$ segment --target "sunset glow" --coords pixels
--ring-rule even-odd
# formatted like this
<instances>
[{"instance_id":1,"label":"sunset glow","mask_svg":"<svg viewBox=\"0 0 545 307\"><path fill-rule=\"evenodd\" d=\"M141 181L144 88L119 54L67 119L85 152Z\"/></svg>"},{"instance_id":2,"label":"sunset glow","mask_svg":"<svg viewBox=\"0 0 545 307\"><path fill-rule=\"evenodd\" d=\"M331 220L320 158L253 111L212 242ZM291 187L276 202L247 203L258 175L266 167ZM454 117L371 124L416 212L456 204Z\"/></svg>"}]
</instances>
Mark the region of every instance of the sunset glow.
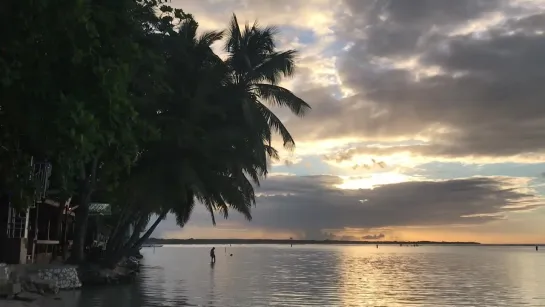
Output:
<instances>
[{"instance_id":1,"label":"sunset glow","mask_svg":"<svg viewBox=\"0 0 545 307\"><path fill-rule=\"evenodd\" d=\"M240 22L259 19L260 23L277 25L280 49L296 48L299 52L295 77L281 83L311 105L312 110L302 118L291 115L289 110L273 107L296 141L295 150L283 149L279 137L272 142L282 158L271 162L270 176L256 188L257 202L251 223L236 214L229 215L229 228L211 228L209 214L199 207L187 228L181 231L170 218L156 231L156 236L244 238L256 237L333 238L351 239L476 241L492 243L545 242L545 203L543 183L545 148L545 89L541 83L545 76L539 60L545 52L543 24L544 1L436 1L416 1L411 8L403 1L335 0L300 1L250 1L234 0L229 2L173 0L171 4L193 13L203 30L217 29L227 24L229 17L225 12L236 11Z\"/></svg>"},{"instance_id":2,"label":"sunset glow","mask_svg":"<svg viewBox=\"0 0 545 307\"><path fill-rule=\"evenodd\" d=\"M359 178L343 177L343 183L336 185L337 188L344 189L372 189L377 186L382 185L399 183L414 180L414 178L409 177L409 176L397 173L376 173L370 175L367 177Z\"/></svg>"}]
</instances>

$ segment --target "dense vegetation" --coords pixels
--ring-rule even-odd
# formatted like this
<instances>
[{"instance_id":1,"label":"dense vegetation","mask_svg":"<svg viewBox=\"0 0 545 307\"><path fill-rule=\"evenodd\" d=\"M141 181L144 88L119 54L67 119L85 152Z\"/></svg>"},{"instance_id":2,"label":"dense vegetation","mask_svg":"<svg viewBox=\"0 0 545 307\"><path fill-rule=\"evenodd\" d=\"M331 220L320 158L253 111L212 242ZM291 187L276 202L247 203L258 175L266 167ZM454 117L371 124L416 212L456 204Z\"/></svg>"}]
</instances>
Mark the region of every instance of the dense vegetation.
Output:
<instances>
[{"instance_id":1,"label":"dense vegetation","mask_svg":"<svg viewBox=\"0 0 545 307\"><path fill-rule=\"evenodd\" d=\"M69 201L76 205L76 231L72 256L74 261L82 261L91 200L113 204L113 217L104 259L111 266L143 243L169 212L174 213L181 227L188 221L195 204L202 204L209 210L213 224L217 213L226 218L231 208L251 219L251 208L255 203L254 186L267 175L269 159L277 158L277 151L271 145L272 134L279 133L286 148L294 148L294 140L280 120L267 106L287 107L301 117L310 109L308 104L278 84L281 79L294 73L296 51L277 51L274 28L247 25L241 28L234 14L227 31L198 33L198 24L190 14L153 0L70 0L42 1L20 0L0 2L0 29L3 39L0 49L0 188L11 195L11 202L23 208L33 200L33 185L28 179L30 159L50 162L52 166L50 194L62 203ZM222 59L210 47L216 42L224 44L227 57Z\"/></svg>"}]
</instances>

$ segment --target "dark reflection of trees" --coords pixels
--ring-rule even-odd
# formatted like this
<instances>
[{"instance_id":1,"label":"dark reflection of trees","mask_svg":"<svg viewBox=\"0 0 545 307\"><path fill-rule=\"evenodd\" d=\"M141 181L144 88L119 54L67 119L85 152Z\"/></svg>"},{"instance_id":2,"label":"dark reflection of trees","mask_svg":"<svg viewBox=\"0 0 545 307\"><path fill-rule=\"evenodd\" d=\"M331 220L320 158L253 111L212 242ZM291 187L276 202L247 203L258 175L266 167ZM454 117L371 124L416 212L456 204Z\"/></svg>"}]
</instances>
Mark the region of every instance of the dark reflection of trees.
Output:
<instances>
[{"instance_id":1,"label":"dark reflection of trees","mask_svg":"<svg viewBox=\"0 0 545 307\"><path fill-rule=\"evenodd\" d=\"M67 306L82 307L153 307L174 306L179 307L190 306L184 290L181 285L181 280L175 284L176 291L169 290L167 283L174 282L170 280L165 280L162 267L144 267L140 276L134 283L127 285L117 285L90 287L84 289L80 291L71 292L67 292L62 296ZM168 286L172 287L171 283Z\"/></svg>"},{"instance_id":2,"label":"dark reflection of trees","mask_svg":"<svg viewBox=\"0 0 545 307\"><path fill-rule=\"evenodd\" d=\"M80 293L79 297L75 306L80 307L137 307L141 306L140 298L137 294L138 292L136 284L131 285L121 285L84 288Z\"/></svg>"}]
</instances>

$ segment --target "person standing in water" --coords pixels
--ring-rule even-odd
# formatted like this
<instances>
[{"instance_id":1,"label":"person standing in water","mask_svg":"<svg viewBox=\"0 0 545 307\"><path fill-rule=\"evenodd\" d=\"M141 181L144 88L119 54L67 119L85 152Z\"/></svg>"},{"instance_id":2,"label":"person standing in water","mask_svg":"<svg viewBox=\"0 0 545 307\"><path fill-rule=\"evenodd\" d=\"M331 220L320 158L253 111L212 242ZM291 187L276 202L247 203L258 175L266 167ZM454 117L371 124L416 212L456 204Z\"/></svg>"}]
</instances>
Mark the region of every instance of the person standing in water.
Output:
<instances>
[{"instance_id":1,"label":"person standing in water","mask_svg":"<svg viewBox=\"0 0 545 307\"><path fill-rule=\"evenodd\" d=\"M210 251L211 263L215 263L216 262L215 251L215 247L213 247Z\"/></svg>"}]
</instances>

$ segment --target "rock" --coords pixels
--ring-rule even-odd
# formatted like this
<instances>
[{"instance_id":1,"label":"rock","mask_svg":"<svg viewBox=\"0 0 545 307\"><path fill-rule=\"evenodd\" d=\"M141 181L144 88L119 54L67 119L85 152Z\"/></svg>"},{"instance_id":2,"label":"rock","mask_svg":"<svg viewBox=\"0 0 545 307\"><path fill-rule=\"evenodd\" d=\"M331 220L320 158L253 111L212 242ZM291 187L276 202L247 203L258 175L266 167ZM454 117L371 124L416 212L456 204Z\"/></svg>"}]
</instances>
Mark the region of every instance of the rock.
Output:
<instances>
[{"instance_id":1,"label":"rock","mask_svg":"<svg viewBox=\"0 0 545 307\"><path fill-rule=\"evenodd\" d=\"M5 281L9 280L11 271L9 266L8 265L4 263L0 263L0 281Z\"/></svg>"},{"instance_id":2,"label":"rock","mask_svg":"<svg viewBox=\"0 0 545 307\"><path fill-rule=\"evenodd\" d=\"M22 287L24 291L32 293L49 294L56 294L59 292L59 288L54 280L46 280L42 279L36 274L32 274L26 277L22 282Z\"/></svg>"},{"instance_id":3,"label":"rock","mask_svg":"<svg viewBox=\"0 0 545 307\"><path fill-rule=\"evenodd\" d=\"M21 285L14 276L16 274L12 274L10 267L3 263L0 263L0 296L6 297L10 298L17 294L21 292Z\"/></svg>"},{"instance_id":4,"label":"rock","mask_svg":"<svg viewBox=\"0 0 545 307\"><path fill-rule=\"evenodd\" d=\"M97 265L90 265L84 268L80 268L80 279L84 285L104 285L125 283L129 283L133 281L137 275L137 272L126 267L121 266L111 269L103 268Z\"/></svg>"},{"instance_id":5,"label":"rock","mask_svg":"<svg viewBox=\"0 0 545 307\"><path fill-rule=\"evenodd\" d=\"M38 293L45 294L56 294L59 292L59 288L56 284L56 282L52 280L34 279L32 282L37 289Z\"/></svg>"},{"instance_id":6,"label":"rock","mask_svg":"<svg viewBox=\"0 0 545 307\"><path fill-rule=\"evenodd\" d=\"M38 291L38 289L32 282L28 281L23 281L22 283L22 287L23 291L30 293L37 293Z\"/></svg>"},{"instance_id":7,"label":"rock","mask_svg":"<svg viewBox=\"0 0 545 307\"><path fill-rule=\"evenodd\" d=\"M42 295L35 293L27 292L23 292L19 294L14 298L17 300L31 302L39 299L43 296Z\"/></svg>"},{"instance_id":8,"label":"rock","mask_svg":"<svg viewBox=\"0 0 545 307\"><path fill-rule=\"evenodd\" d=\"M0 295L6 295L6 293L7 289L5 289L8 285L10 281L10 268L4 263L0 263Z\"/></svg>"},{"instance_id":9,"label":"rock","mask_svg":"<svg viewBox=\"0 0 545 307\"><path fill-rule=\"evenodd\" d=\"M81 288L82 284L78 275L78 271L75 267L67 266L67 267L44 269L39 272L39 277L44 280L49 280L54 282L56 286L60 289L72 289Z\"/></svg>"},{"instance_id":10,"label":"rock","mask_svg":"<svg viewBox=\"0 0 545 307\"><path fill-rule=\"evenodd\" d=\"M22 291L21 286L21 284L8 282L0 287L0 296L6 297L9 299L20 293Z\"/></svg>"}]
</instances>

